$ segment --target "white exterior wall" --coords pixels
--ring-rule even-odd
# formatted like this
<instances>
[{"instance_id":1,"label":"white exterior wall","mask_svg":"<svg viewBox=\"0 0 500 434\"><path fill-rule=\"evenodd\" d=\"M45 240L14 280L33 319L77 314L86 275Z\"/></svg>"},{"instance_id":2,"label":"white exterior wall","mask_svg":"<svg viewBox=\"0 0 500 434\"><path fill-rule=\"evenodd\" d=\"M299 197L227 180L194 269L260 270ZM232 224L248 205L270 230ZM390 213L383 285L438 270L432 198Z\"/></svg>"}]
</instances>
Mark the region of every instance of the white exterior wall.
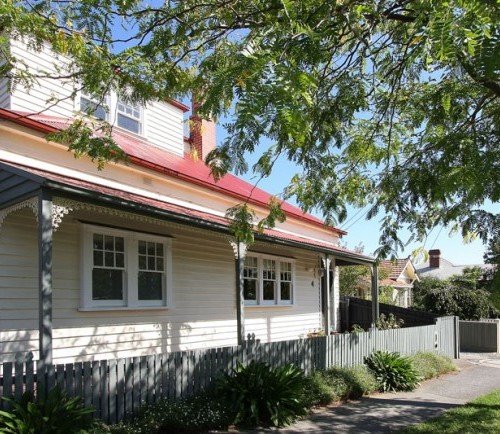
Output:
<instances>
[{"instance_id":1,"label":"white exterior wall","mask_svg":"<svg viewBox=\"0 0 500 434\"><path fill-rule=\"evenodd\" d=\"M11 89L10 108L12 110L33 113L40 112L49 115L67 118L72 117L75 111L75 101L72 95L76 87L73 79L51 78L41 77L36 79L30 89L18 83ZM10 39L10 53L16 60L16 67L21 70L29 70L37 75L60 76L71 73L71 61L66 57L58 56L45 45L39 53L33 49L29 49L22 40ZM59 102L54 105L56 98ZM57 64L60 70L56 69Z\"/></svg>"},{"instance_id":2,"label":"white exterior wall","mask_svg":"<svg viewBox=\"0 0 500 434\"><path fill-rule=\"evenodd\" d=\"M12 110L33 113L42 112L43 114L65 118L71 118L80 110L80 94L74 90L79 90L73 79L50 78L50 76L64 75L71 71L74 66L68 58L63 56L57 56L48 46L44 46L40 52L33 49L29 49L23 41L11 39L10 44L11 55L18 59L17 65L19 69L28 69L39 75L48 75L49 77L37 78L31 87L27 88L19 84L12 89L10 98L7 83L0 82L0 107ZM168 103L154 102L143 108L143 124L144 135L140 136L155 146L164 148L178 155L184 155L184 111ZM115 124L117 98L113 94L110 99L109 116L109 123ZM61 69L57 71L55 64ZM57 104L53 105L57 99Z\"/></svg>"},{"instance_id":3,"label":"white exterior wall","mask_svg":"<svg viewBox=\"0 0 500 434\"><path fill-rule=\"evenodd\" d=\"M158 147L166 149L178 155L184 155L184 128L183 124L184 118L184 112L180 109L173 106L174 105L158 102L154 102L145 107L145 121L146 139L152 144Z\"/></svg>"},{"instance_id":4,"label":"white exterior wall","mask_svg":"<svg viewBox=\"0 0 500 434\"><path fill-rule=\"evenodd\" d=\"M231 345L236 345L236 323L234 258L232 249L226 239L207 231L172 225L151 225L109 216L95 215L81 211L65 217L61 226L54 234L53 255L53 332L54 360L64 362L135 356L170 351ZM80 224L77 219L172 235L173 281L172 308L164 310L145 310L80 312ZM36 222L32 212L27 209L10 214L5 220L0 232L0 361L12 360L17 352L33 351L36 359L38 346L38 277ZM316 270L317 256L310 252L286 248L286 254L296 258L296 304L292 306L244 308L246 333L253 333L263 341L291 339L305 336L310 330L321 328L319 281ZM266 243L253 246L259 251L277 255L284 254L283 250Z\"/></svg>"}]
</instances>

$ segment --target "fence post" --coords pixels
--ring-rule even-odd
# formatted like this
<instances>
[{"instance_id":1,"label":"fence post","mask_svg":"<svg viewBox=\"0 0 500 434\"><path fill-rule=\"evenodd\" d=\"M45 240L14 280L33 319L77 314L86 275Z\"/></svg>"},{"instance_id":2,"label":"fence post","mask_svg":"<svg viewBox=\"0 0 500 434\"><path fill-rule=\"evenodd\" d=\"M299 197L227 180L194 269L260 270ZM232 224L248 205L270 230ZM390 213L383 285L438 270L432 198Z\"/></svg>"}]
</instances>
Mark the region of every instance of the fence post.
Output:
<instances>
[{"instance_id":1,"label":"fence post","mask_svg":"<svg viewBox=\"0 0 500 434\"><path fill-rule=\"evenodd\" d=\"M460 357L460 341L459 322L459 318L458 316L454 316L454 353L455 359L459 359Z\"/></svg>"}]
</instances>

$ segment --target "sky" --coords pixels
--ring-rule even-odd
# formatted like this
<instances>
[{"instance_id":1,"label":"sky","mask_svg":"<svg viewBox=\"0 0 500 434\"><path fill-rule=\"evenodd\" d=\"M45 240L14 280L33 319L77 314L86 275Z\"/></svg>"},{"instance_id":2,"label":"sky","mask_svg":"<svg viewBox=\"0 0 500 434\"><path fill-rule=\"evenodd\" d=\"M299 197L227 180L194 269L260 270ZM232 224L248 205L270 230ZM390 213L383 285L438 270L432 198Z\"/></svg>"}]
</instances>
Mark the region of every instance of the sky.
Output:
<instances>
[{"instance_id":1,"label":"sky","mask_svg":"<svg viewBox=\"0 0 500 434\"><path fill-rule=\"evenodd\" d=\"M450 234L450 228L440 226L435 228L429 233L425 242L414 242L408 245L403 252L398 253L398 257L408 257L416 248L423 247L428 250L433 249L440 249L442 256L457 265L482 264L485 246L479 239L465 244L460 233ZM342 237L342 242L348 248L352 249L361 244L364 246L364 252L371 255L378 246L378 241L380 234L380 215L370 220L365 219L366 208L361 211L357 208L349 207L345 223L337 226L347 231L349 235ZM270 177L259 181L258 186L272 194L280 194L292 176L301 169L293 163L282 157L276 164ZM227 136L220 122L217 128L217 139L219 143ZM500 213L500 204L488 204L483 208L496 213ZM260 155L258 147L256 153L247 157L250 168ZM254 183L258 180L250 172L240 176L249 182ZM411 235L409 231L401 231L402 240L408 239ZM315 215L322 217L319 213Z\"/></svg>"}]
</instances>

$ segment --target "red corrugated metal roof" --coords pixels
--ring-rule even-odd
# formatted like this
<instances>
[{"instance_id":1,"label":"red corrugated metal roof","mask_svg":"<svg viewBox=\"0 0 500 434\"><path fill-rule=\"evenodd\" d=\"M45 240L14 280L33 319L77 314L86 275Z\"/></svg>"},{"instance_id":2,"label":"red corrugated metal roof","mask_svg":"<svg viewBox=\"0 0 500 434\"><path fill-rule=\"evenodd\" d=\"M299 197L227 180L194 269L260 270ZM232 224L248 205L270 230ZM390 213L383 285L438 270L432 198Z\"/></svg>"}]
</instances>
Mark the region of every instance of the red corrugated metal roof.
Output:
<instances>
[{"instance_id":1,"label":"red corrugated metal roof","mask_svg":"<svg viewBox=\"0 0 500 434\"><path fill-rule=\"evenodd\" d=\"M200 211L139 195L122 190L116 189L79 179L74 178L35 168L0 160L4 164L11 166L60 184L85 190L89 192L95 192L115 198L122 199L140 205L144 205L172 213L190 217L226 227L229 227L230 221L223 217L206 212ZM369 256L359 254L339 246L334 246L329 243L309 239L296 234L283 233L275 229L265 229L263 233L268 236L279 240L290 241L303 244L312 247L318 247L336 252L349 254L361 259L372 260Z\"/></svg>"},{"instance_id":2,"label":"red corrugated metal roof","mask_svg":"<svg viewBox=\"0 0 500 434\"><path fill-rule=\"evenodd\" d=\"M251 203L266 207L272 195L257 187L231 174L228 174L216 182L210 174L210 170L203 162L180 156L154 146L144 141L115 129L113 135L116 142L128 156L131 162L188 182L203 186L243 200L247 200ZM43 126L47 126L51 132L66 128L71 120L40 114L32 114L0 109L0 118L4 118L37 130L42 131ZM299 208L283 201L282 208L287 215L330 230L342 236L347 233L339 229L325 226L322 220L304 212Z\"/></svg>"}]
</instances>

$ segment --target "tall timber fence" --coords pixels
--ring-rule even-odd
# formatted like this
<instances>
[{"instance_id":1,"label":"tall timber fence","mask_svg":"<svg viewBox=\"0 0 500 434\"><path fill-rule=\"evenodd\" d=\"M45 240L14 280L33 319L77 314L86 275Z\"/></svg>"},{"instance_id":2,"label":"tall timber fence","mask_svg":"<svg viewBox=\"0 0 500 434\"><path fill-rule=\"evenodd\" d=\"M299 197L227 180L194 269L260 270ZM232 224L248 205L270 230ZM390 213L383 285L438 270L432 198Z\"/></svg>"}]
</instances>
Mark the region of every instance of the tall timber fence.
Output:
<instances>
[{"instance_id":1,"label":"tall timber fence","mask_svg":"<svg viewBox=\"0 0 500 434\"><path fill-rule=\"evenodd\" d=\"M492 352L500 353L500 319L482 319L479 321L460 321L460 350L465 351Z\"/></svg>"},{"instance_id":2,"label":"tall timber fence","mask_svg":"<svg viewBox=\"0 0 500 434\"><path fill-rule=\"evenodd\" d=\"M344 296L340 300L341 322L341 331L349 331L355 324L365 329L369 328L372 322L372 301L354 297ZM405 308L389 304L379 303L379 313L387 316L392 314L397 318L403 320L403 327L413 327L434 324L439 315L431 313L408 308Z\"/></svg>"},{"instance_id":3,"label":"tall timber fence","mask_svg":"<svg viewBox=\"0 0 500 434\"><path fill-rule=\"evenodd\" d=\"M39 393L43 390L49 390L56 384L70 396L80 396L84 405L94 407L94 417L110 423L115 423L136 412L146 404L152 404L163 398L173 399L191 396L208 387L224 372L228 372L239 363L246 364L253 360L266 362L272 366L294 363L308 374L315 370L336 366L347 367L363 363L363 358L376 350L396 351L406 355L422 351L435 351L458 359L458 319L454 317L441 317L433 325L380 331L376 330L354 334L343 334L269 343L250 342L244 346L204 349L138 357L59 364L43 369L34 361L22 361L3 363L0 380L0 396L20 398L25 391ZM8 408L8 402L4 401L2 407Z\"/></svg>"}]
</instances>

